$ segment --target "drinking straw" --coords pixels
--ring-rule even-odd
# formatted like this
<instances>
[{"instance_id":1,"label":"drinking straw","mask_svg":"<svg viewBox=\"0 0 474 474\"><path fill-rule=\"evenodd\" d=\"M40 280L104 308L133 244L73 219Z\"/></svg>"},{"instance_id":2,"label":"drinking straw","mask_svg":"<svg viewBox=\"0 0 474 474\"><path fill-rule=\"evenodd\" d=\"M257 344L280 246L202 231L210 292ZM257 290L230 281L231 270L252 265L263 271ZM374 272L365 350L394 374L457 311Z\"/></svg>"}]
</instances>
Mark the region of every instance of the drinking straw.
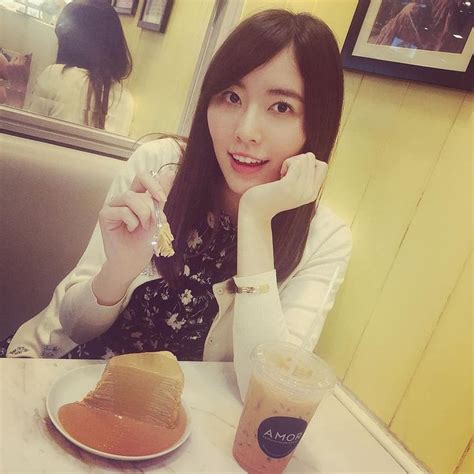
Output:
<instances>
[{"instance_id":1,"label":"drinking straw","mask_svg":"<svg viewBox=\"0 0 474 474\"><path fill-rule=\"evenodd\" d=\"M332 277L327 290L323 299L323 301L319 308L313 321L306 335L301 344L301 348L309 350L308 346L311 341L311 338L319 322L322 313L329 297L333 289L336 280L340 270L340 266L337 266Z\"/></svg>"},{"instance_id":2,"label":"drinking straw","mask_svg":"<svg viewBox=\"0 0 474 474\"><path fill-rule=\"evenodd\" d=\"M337 266L331 279L329 285L322 302L314 318L312 323L303 340L300 346L302 350L310 350L309 344L310 344L312 336L319 322L322 313L329 297L331 293L340 270L340 266ZM295 357L291 362L288 372L291 374L294 373L298 360Z\"/></svg>"}]
</instances>

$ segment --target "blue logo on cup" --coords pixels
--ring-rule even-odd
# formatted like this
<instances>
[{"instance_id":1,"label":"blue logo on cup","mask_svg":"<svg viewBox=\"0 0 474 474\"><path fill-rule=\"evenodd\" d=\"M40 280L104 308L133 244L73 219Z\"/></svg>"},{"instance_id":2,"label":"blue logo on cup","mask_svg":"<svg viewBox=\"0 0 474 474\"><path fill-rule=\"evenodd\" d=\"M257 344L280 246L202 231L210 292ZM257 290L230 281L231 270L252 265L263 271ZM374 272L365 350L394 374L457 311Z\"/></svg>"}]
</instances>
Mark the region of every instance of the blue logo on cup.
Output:
<instances>
[{"instance_id":1,"label":"blue logo on cup","mask_svg":"<svg viewBox=\"0 0 474 474\"><path fill-rule=\"evenodd\" d=\"M260 425L257 432L257 438L260 447L265 454L272 458L283 458L292 452L296 447L308 425L306 421L298 418L281 417L273 417L265 419Z\"/></svg>"}]
</instances>

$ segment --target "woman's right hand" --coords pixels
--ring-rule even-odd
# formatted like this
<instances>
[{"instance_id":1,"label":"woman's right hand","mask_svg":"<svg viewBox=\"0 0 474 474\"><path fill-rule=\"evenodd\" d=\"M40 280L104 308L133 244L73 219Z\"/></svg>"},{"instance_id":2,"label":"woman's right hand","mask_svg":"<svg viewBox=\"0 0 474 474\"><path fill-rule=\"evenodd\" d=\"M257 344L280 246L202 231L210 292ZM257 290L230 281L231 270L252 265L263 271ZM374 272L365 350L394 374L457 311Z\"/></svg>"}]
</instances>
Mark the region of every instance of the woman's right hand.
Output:
<instances>
[{"instance_id":1,"label":"woman's right hand","mask_svg":"<svg viewBox=\"0 0 474 474\"><path fill-rule=\"evenodd\" d=\"M104 206L99 213L99 223L102 235L107 267L124 281L130 281L141 273L152 257L153 251L151 242L156 226L154 204L153 200L157 201L162 209L167 197L158 180L146 173L139 173L134 179L129 190L122 194L111 198ZM162 222L167 218L161 213Z\"/></svg>"}]
</instances>

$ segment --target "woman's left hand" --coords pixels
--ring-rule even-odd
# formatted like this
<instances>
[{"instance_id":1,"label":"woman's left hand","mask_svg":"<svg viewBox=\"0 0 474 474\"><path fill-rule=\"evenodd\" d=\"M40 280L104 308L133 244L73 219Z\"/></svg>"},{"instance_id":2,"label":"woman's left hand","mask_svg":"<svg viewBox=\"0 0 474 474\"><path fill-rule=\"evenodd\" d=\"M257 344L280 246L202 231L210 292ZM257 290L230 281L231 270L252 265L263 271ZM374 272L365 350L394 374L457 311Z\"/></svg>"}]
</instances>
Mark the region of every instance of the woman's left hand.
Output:
<instances>
[{"instance_id":1,"label":"woman's left hand","mask_svg":"<svg viewBox=\"0 0 474 474\"><path fill-rule=\"evenodd\" d=\"M327 173L327 164L316 159L314 153L306 153L285 159L281 169L281 179L276 181L252 187L243 194L240 201L239 208L259 219L271 220L277 213L296 208L316 200Z\"/></svg>"}]
</instances>

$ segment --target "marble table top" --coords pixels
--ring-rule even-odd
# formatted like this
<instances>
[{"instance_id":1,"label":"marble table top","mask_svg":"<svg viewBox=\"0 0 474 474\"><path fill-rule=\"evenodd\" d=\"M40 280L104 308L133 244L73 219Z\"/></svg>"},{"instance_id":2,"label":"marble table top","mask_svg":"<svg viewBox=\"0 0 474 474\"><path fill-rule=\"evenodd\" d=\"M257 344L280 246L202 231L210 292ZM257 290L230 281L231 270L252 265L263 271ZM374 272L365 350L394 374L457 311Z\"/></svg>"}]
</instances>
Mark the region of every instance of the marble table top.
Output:
<instances>
[{"instance_id":1,"label":"marble table top","mask_svg":"<svg viewBox=\"0 0 474 474\"><path fill-rule=\"evenodd\" d=\"M192 420L192 432L188 440L174 452L155 459L137 462L118 461L102 458L84 451L68 441L59 433L48 418L45 402L49 387L58 376L78 367L103 362L78 360L0 359L0 418L1 422L0 441L0 473L28 473L45 472L49 473L162 472L209 472L224 473L243 472L232 456L232 444L242 408L232 363L206 362L181 362L185 378L184 396L191 410ZM286 472L322 472L397 473L406 472L334 396L330 395L320 405L302 440L296 449Z\"/></svg>"}]
</instances>

